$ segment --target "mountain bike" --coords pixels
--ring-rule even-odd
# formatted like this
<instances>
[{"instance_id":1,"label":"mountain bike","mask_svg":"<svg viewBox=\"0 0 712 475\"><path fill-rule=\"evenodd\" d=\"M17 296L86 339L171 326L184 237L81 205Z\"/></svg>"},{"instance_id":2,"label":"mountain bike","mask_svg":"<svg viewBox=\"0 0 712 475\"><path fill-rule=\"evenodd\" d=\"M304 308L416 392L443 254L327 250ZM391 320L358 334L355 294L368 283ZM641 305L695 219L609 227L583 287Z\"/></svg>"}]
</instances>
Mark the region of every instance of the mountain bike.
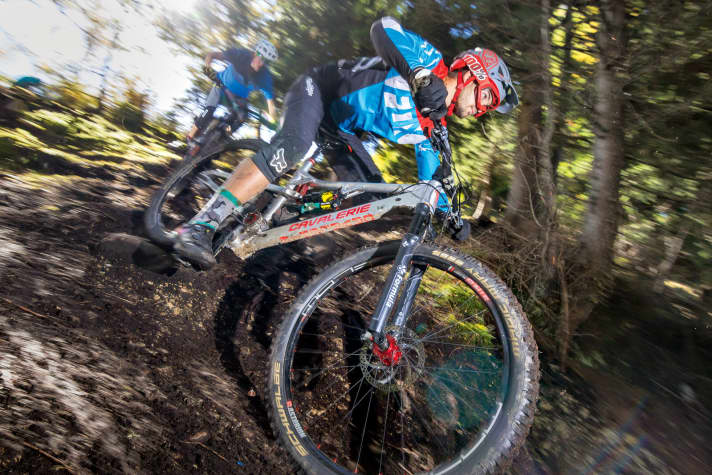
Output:
<instances>
[{"instance_id":1,"label":"mountain bike","mask_svg":"<svg viewBox=\"0 0 712 475\"><path fill-rule=\"evenodd\" d=\"M490 269L473 257L434 243L437 220L456 230L461 224L457 186L453 183L451 154L446 128L436 127L430 140L441 155L441 168L435 180L412 184L348 182L334 182L316 178L310 171L321 160L323 150L340 145L326 130L284 184L272 184L261 195L247 203L241 216L219 228L214 241L215 254L227 246L243 259L264 248L379 219L395 208L411 209L413 216L408 230L400 240L368 246L328 266L301 290L275 334L266 379L272 429L299 467L310 473L495 473L506 469L523 443L532 423L538 391L539 367L537 348L530 323L511 291ZM190 199L196 202L187 214L195 213L229 174L219 167L202 169L197 158L185 164L156 194L148 212L165 217L177 208L161 211L173 185L189 178ZM348 201L369 192L376 199L347 206ZM442 194L449 196L448 212L440 213ZM171 230L164 226L157 230L170 239ZM245 150L247 144L239 143L230 150Z\"/></svg>"}]
</instances>

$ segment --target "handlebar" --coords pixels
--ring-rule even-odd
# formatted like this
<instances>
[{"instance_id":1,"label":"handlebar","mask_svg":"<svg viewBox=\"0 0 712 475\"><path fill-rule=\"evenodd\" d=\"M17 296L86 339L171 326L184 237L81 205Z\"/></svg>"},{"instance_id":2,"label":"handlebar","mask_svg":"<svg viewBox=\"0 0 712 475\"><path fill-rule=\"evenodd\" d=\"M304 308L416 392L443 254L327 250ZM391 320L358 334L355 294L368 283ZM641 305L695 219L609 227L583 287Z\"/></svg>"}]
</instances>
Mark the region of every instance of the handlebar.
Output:
<instances>
[{"instance_id":1,"label":"handlebar","mask_svg":"<svg viewBox=\"0 0 712 475\"><path fill-rule=\"evenodd\" d=\"M470 227L469 223L463 220L460 214L460 196L459 198L460 185L456 185L454 181L453 174L454 169L452 159L452 152L449 140L449 134L447 128L443 126L440 121L433 121L434 127L430 137L433 147L440 153L441 157L440 180L446 192L450 196L451 202L451 207L448 216L448 222L453 234L453 238L459 241L467 239L470 234Z\"/></svg>"},{"instance_id":2,"label":"handlebar","mask_svg":"<svg viewBox=\"0 0 712 475\"><path fill-rule=\"evenodd\" d=\"M431 142L434 147L441 155L441 164L443 177L450 177L452 173L452 152L449 140L449 133L446 127L444 127L440 121L433 121L434 126L430 138Z\"/></svg>"}]
</instances>

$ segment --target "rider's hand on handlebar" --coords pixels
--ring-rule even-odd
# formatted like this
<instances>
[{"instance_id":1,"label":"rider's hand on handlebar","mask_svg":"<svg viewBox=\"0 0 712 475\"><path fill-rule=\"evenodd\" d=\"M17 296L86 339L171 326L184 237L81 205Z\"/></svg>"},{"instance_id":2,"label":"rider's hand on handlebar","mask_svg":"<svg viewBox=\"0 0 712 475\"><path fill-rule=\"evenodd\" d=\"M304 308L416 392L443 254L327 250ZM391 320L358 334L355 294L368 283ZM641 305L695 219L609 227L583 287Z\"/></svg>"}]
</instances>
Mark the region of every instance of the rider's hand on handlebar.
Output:
<instances>
[{"instance_id":1,"label":"rider's hand on handlebar","mask_svg":"<svg viewBox=\"0 0 712 475\"><path fill-rule=\"evenodd\" d=\"M203 67L203 73L210 79L214 82L216 82L217 78L217 72L209 66L205 65Z\"/></svg>"},{"instance_id":2,"label":"rider's hand on handlebar","mask_svg":"<svg viewBox=\"0 0 712 475\"><path fill-rule=\"evenodd\" d=\"M438 120L445 116L447 112L446 100L447 96L447 90L443 81L429 70L425 68L416 68L410 78L410 84L416 106L423 115L433 120Z\"/></svg>"}]
</instances>

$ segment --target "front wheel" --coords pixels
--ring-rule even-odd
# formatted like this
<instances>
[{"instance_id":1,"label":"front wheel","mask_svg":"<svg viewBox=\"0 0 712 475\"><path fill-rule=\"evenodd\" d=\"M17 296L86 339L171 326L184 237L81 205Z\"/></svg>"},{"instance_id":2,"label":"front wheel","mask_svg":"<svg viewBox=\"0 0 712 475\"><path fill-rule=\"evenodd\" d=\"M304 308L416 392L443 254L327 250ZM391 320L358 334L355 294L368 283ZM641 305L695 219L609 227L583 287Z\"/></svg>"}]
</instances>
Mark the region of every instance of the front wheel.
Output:
<instances>
[{"instance_id":1,"label":"front wheel","mask_svg":"<svg viewBox=\"0 0 712 475\"><path fill-rule=\"evenodd\" d=\"M404 327L387 326L384 330L401 354L388 360L375 354L372 343L362 339L401 242L392 242L361 250L324 270L300 293L278 331L271 355L267 383L272 425L281 442L303 469L310 473L410 473L429 472L455 474L496 473L507 469L531 427L538 392L539 362L532 329L521 307L506 285L490 270L475 259L446 248L423 244L416 248L411 265L425 272Z\"/></svg>"}]
</instances>

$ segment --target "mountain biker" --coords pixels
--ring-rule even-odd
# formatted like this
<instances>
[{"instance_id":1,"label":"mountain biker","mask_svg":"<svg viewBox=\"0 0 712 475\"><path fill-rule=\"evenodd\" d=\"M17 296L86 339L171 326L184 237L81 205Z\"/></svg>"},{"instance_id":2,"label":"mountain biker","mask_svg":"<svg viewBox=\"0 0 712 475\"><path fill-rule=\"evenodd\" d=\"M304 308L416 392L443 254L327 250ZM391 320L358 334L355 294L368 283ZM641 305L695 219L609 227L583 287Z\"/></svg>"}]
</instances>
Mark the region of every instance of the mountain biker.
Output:
<instances>
[{"instance_id":1,"label":"mountain biker","mask_svg":"<svg viewBox=\"0 0 712 475\"><path fill-rule=\"evenodd\" d=\"M231 48L222 52L211 52L206 55L204 63L203 72L214 81L218 77L237 103L246 106L248 94L258 88L266 99L268 108L269 120L273 122L276 116L271 74L264 61L271 62L277 60L277 50L270 42L264 39L260 39L255 44L252 50L240 48ZM218 104L225 99L219 87L214 86L208 95L203 113L196 120L194 125L187 136L189 141L194 139L208 124L212 118ZM210 67L213 60L219 60L228 62L228 66L224 70L217 72Z\"/></svg>"},{"instance_id":2,"label":"mountain biker","mask_svg":"<svg viewBox=\"0 0 712 475\"><path fill-rule=\"evenodd\" d=\"M223 220L240 210L241 205L257 195L304 157L316 151L314 142L321 121L333 122L346 140L358 131L372 132L397 144L414 144L419 180L431 180L439 165L439 159L428 138L435 120L445 126L445 117L454 114L459 117L478 116L492 110L507 114L519 103L505 63L491 50L477 48L460 53L448 68L440 52L418 35L405 29L393 18L385 17L373 23L370 36L379 57L337 62L312 68L293 83L284 100L283 126L268 145L254 155L251 160L242 161L230 177L194 218L179 228L174 247L177 252L198 267L207 269L216 263L211 246L215 231ZM349 144L358 156L368 155L360 141L352 139Z\"/></svg>"}]
</instances>

